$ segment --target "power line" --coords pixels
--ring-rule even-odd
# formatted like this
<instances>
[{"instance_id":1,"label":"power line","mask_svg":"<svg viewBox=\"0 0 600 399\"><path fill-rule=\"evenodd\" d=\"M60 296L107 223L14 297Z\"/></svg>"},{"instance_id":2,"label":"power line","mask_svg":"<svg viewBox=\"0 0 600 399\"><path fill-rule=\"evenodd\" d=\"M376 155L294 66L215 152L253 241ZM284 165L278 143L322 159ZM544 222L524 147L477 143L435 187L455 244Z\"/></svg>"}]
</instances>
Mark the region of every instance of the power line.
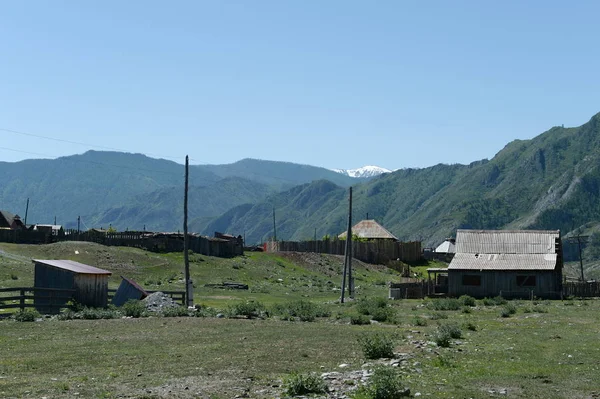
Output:
<instances>
[{"instance_id":1,"label":"power line","mask_svg":"<svg viewBox=\"0 0 600 399\"><path fill-rule=\"evenodd\" d=\"M118 148L99 145L86 143L47 136L39 135L15 130L4 128L0 128L0 131L3 131L15 134L54 141L59 142L83 146L86 147L97 148L105 150L115 151L122 152L131 152L133 151ZM180 157L168 156L157 154L148 153L144 153L143 155L165 159L178 160L180 159ZM200 164L208 164L197 159L189 158L194 161Z\"/></svg>"}]
</instances>

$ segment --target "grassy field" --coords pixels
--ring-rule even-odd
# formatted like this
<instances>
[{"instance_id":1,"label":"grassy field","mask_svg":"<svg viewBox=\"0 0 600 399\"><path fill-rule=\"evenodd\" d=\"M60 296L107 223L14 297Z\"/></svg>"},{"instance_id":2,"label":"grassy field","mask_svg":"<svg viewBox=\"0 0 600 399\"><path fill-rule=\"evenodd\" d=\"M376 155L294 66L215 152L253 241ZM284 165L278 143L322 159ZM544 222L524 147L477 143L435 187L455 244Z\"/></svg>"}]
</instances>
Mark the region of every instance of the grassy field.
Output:
<instances>
[{"instance_id":1,"label":"grassy field","mask_svg":"<svg viewBox=\"0 0 600 399\"><path fill-rule=\"evenodd\" d=\"M31 323L7 319L0 322L0 398L232 398L236 397L271 398L283 396L282 378L293 372L351 372L372 368L374 362L365 358L358 339L366 334L380 332L394 339L394 349L404 385L420 397L445 398L600 398L600 300L541 301L513 301L506 305L493 305L478 301L474 307L459 306L454 310L440 310L446 302L435 300L380 301L386 311L383 322L366 325L350 324L365 308L372 313L365 318L379 318L364 300L387 296L385 282L398 278L395 273L383 267L356 263L357 300L346 304L338 304L341 258L311 254L276 255L250 252L246 257L222 259L193 255L192 273L196 286L195 302L222 309L225 314L231 305L249 300L262 301L268 310L290 301L309 300L326 309L329 315L313 322L283 321L272 310L265 319L196 317L89 320L60 320L51 317ZM63 243L44 246L17 246L0 243L0 286L28 286L32 284L31 258L67 258L109 269L114 273L110 283L113 288L119 284L121 274L135 279L151 289L183 289L181 274L182 256L177 254L154 254L131 248L111 248L92 244ZM460 330L460 338L452 339L448 348L436 344L440 326L451 325ZM213 289L203 284L237 281L251 285L248 291ZM343 381L351 390L358 381Z\"/></svg>"},{"instance_id":2,"label":"grassy field","mask_svg":"<svg viewBox=\"0 0 600 399\"><path fill-rule=\"evenodd\" d=\"M378 331L396 336L395 352L409 355L410 360L402 370L405 385L424 396L447 398L489 397L532 398L597 398L600 394L600 349L597 344L600 334L600 303L596 301L566 301L546 302L536 305L526 302L516 303L517 313L507 318L500 317L501 306L476 306L470 312L429 310L423 301L410 300L391 302L395 323L361 326L349 325L348 318L356 308L356 304L332 305L332 317L312 322L287 322L274 319L256 320L202 318L162 318L60 321L55 319L25 324L7 320L0 322L0 397L96 397L101 398L132 397L145 398L180 397L232 398L238 395L261 398L281 396L280 378L294 371L340 371L339 365L345 363L353 370L360 370L366 362L357 339L361 334ZM449 348L439 347L430 342L440 324L455 323L462 328L463 338L452 341ZM468 322L476 331L465 328Z\"/></svg>"},{"instance_id":3,"label":"grassy field","mask_svg":"<svg viewBox=\"0 0 600 399\"><path fill-rule=\"evenodd\" d=\"M277 255L258 252L247 252L245 256L228 259L210 257L194 254L190 256L190 271L194 284L194 302L212 306L222 306L235 301L256 300L267 303L273 303L292 298L309 298L323 300L334 300L339 298L343 257L330 255L310 254L295 254ZM33 285L33 265L30 259L68 259L106 269L113 273L109 282L109 288L117 288L121 281L120 275L133 279L149 290L184 290L183 254L158 254L134 248L120 247L108 247L92 243L74 242L62 242L48 245L32 245L0 244L0 287L27 287ZM370 265L354 260L353 267L357 293L364 295L387 295L386 283L398 278L398 273L383 266ZM226 290L203 286L207 284L219 284L225 281L231 281L249 284L249 290Z\"/></svg>"}]
</instances>

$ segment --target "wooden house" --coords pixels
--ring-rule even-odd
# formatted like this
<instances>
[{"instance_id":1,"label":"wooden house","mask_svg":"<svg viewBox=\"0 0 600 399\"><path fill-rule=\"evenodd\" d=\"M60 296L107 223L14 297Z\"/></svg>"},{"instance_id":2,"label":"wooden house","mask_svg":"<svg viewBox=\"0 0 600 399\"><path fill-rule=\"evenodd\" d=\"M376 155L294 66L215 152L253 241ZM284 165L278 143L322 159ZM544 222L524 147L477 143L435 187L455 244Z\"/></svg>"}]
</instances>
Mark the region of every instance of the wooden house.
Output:
<instances>
[{"instance_id":1,"label":"wooden house","mask_svg":"<svg viewBox=\"0 0 600 399\"><path fill-rule=\"evenodd\" d=\"M369 240L375 240L398 241L398 238L391 233L386 229L374 220L363 220L358 223L352 227L352 234L362 239ZM339 234L338 238L345 240L347 232Z\"/></svg>"},{"instance_id":2,"label":"wooden house","mask_svg":"<svg viewBox=\"0 0 600 399\"><path fill-rule=\"evenodd\" d=\"M21 219L19 215L14 215L7 211L0 210L0 228L3 229L17 230L24 229L25 226Z\"/></svg>"},{"instance_id":3,"label":"wooden house","mask_svg":"<svg viewBox=\"0 0 600 399\"><path fill-rule=\"evenodd\" d=\"M74 261L68 260L32 260L35 266L34 277L34 286L37 288L50 288L74 290L73 299L80 304L91 307L106 307L108 303L108 279L112 273L108 271ZM48 303L48 298L42 293L36 295L33 303L44 305Z\"/></svg>"},{"instance_id":4,"label":"wooden house","mask_svg":"<svg viewBox=\"0 0 600 399\"><path fill-rule=\"evenodd\" d=\"M561 246L560 231L510 230L458 230L456 238L456 252L447 270L448 280L448 296L459 296L465 294L477 297L494 297L500 295L506 298L513 297L559 297L562 290L562 271L563 263Z\"/></svg>"}]
</instances>

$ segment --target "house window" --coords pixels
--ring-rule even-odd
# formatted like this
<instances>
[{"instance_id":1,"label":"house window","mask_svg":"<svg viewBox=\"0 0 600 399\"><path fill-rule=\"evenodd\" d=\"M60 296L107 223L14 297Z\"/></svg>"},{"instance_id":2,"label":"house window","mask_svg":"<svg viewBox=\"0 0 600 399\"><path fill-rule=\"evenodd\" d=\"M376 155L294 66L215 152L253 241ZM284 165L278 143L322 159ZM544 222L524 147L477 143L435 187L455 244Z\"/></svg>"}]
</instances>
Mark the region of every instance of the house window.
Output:
<instances>
[{"instance_id":1,"label":"house window","mask_svg":"<svg viewBox=\"0 0 600 399\"><path fill-rule=\"evenodd\" d=\"M535 287L536 285L536 276L534 275L526 275L524 276L517 276L516 278L517 286L522 287Z\"/></svg>"},{"instance_id":2,"label":"house window","mask_svg":"<svg viewBox=\"0 0 600 399\"><path fill-rule=\"evenodd\" d=\"M480 286L481 284L481 276L479 275L463 275L462 278L462 284L465 286Z\"/></svg>"}]
</instances>

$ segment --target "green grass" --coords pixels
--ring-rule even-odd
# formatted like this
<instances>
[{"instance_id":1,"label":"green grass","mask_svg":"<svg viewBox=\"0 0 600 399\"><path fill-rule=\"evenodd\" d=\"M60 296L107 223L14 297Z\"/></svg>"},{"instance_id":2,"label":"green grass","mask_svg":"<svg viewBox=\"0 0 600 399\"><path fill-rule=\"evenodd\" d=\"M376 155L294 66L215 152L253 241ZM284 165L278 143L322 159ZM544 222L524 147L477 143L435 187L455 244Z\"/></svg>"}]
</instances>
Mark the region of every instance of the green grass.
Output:
<instances>
[{"instance_id":1,"label":"green grass","mask_svg":"<svg viewBox=\"0 0 600 399\"><path fill-rule=\"evenodd\" d=\"M190 271L194 284L194 295L195 303L223 309L238 302L257 301L268 306L285 301L307 298L319 302L336 301L340 295L342 257L310 254L311 261L297 262L295 256L252 252L248 252L245 256L228 259L193 254L190 258ZM184 290L183 272L184 268L183 254L177 253L161 254L153 253L134 248L120 247L107 247L93 243L64 242L50 245L32 245L0 244L0 249L9 255L0 254L0 287L33 286L33 265L30 259L70 259L108 270L113 273L109 281L109 288L118 288L121 281L120 275L131 278L148 290ZM387 296L386 281L397 279L398 273L382 266L365 265L355 261L353 269L357 295L368 296ZM249 284L249 290L227 290L203 286L207 284L220 284L225 281L233 281Z\"/></svg>"},{"instance_id":2,"label":"green grass","mask_svg":"<svg viewBox=\"0 0 600 399\"><path fill-rule=\"evenodd\" d=\"M279 321L275 319L257 320L201 318L162 318L58 321L54 320L32 323L20 323L8 320L0 322L0 377L0 397L23 396L27 390L34 396L57 397L64 393L64 386L70 386L69 393L79 392L81 397L105 397L149 395L148 390L157 395L167 386L178 397L193 397L196 392L232 397L239 393L234 388L249 389L253 398L281 396L280 377L295 372L305 373L337 370L340 363L348 363L351 370L359 370L366 361L358 340L366 331L397 334L394 351L411 354L411 363L420 362L420 373L411 369L403 370L402 380L412 391L435 397L488 397L488 390L508 389L508 397L529 398L556 398L591 397L600 367L600 352L596 344L600 328L600 301L574 301L574 306L565 306L561 301L549 302L549 313L517 313L508 319L499 317L497 308L476 308L471 315L449 310L456 325L477 324L476 332L465 328L459 340L453 339L449 348L434 348L436 355L424 347L419 349L411 342L418 340L427 343L438 329L436 321L424 326L413 326L412 317L426 317L427 309L412 310L423 301L395 301L393 307L405 322L397 326L385 325L355 326L344 320L336 322L334 318L308 323ZM443 356L444 362L435 361L435 356ZM449 362L453 367L440 367ZM334 305L343 310L346 305ZM264 396L255 392L265 390Z\"/></svg>"},{"instance_id":3,"label":"green grass","mask_svg":"<svg viewBox=\"0 0 600 399\"><path fill-rule=\"evenodd\" d=\"M489 391L507 390L507 398L594 398L600 367L600 349L596 346L600 332L600 300L573 301L513 302L516 312L506 319L500 316L501 305L472 307L469 314L460 309L433 312L425 306L429 301L411 300L389 301L386 307L394 315L393 322L355 326L351 322L365 303L377 303L387 289L378 282L395 278L389 271L375 267L357 267L357 298L369 301L337 304L339 276L337 258L321 257L311 264L299 262L287 256L254 253L237 259L196 258L192 265L192 275L197 285L195 296L196 302L224 310L235 304L258 301L268 309L295 301L308 300L326 309L329 317L317 317L313 322L283 321L276 317L261 319L219 319L212 317L158 317L131 319L59 321L53 318L27 324L8 320L0 321L0 397L83 397L87 398L142 397L234 397L247 391L252 398L282 397L283 393L282 378L293 373L339 371L339 364L348 363L348 370L361 370L366 361L359 339L366 334L378 333L395 336L393 351L410 356L407 367L399 368L403 384L426 398L489 397ZM183 267L180 254L150 254L136 249L108 248L85 244L77 260L114 271L111 286L119 285L118 272L139 280L165 276L163 287L182 290L180 281L168 281L167 277ZM32 285L33 266L25 259L8 259L4 256L0 258L0 286ZM73 247L21 246L2 244L1 248L14 256L67 258ZM460 338L451 337L449 347L438 347L431 343L440 325L460 326ZM249 284L249 291L218 290L201 285L231 280ZM218 310L205 308L207 316L214 316Z\"/></svg>"}]
</instances>

